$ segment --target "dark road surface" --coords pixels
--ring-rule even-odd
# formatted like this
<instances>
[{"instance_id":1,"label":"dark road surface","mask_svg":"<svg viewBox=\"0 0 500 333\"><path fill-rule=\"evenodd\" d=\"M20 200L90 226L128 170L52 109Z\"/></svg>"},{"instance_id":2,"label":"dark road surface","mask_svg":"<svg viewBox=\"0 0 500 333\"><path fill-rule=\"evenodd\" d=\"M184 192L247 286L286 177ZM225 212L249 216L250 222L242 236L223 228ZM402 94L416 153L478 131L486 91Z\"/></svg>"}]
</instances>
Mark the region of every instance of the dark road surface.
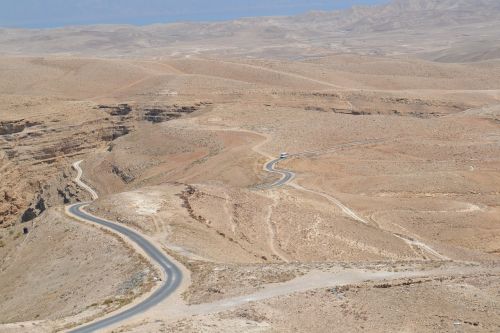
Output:
<instances>
[{"instance_id":1,"label":"dark road surface","mask_svg":"<svg viewBox=\"0 0 500 333\"><path fill-rule=\"evenodd\" d=\"M82 209L89 203L79 203L69 207L69 212L78 217L92 223L109 228L125 236L138 245L153 260L158 263L165 272L167 279L162 286L158 289L149 297L142 302L124 311L90 324L85 325L70 331L72 333L80 333L95 332L130 318L135 315L139 314L156 305L165 299L175 291L179 286L182 280L182 271L159 250L147 240L139 234L118 224L89 215Z\"/></svg>"},{"instance_id":2,"label":"dark road surface","mask_svg":"<svg viewBox=\"0 0 500 333\"><path fill-rule=\"evenodd\" d=\"M295 174L292 172L287 170L277 169L275 168L277 163L285 159L286 158L279 158L269 162L265 165L265 169L269 172L279 174L282 176L281 179L272 184L265 186L268 188L273 188L283 186L295 177Z\"/></svg>"}]
</instances>

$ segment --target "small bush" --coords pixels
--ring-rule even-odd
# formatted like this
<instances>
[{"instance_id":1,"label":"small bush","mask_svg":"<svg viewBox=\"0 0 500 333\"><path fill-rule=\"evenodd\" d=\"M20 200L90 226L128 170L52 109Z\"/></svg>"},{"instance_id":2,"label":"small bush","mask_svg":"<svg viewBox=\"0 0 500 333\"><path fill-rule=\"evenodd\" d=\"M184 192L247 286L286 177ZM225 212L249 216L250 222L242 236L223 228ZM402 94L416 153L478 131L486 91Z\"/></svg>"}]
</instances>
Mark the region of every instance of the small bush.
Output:
<instances>
[{"instance_id":1,"label":"small bush","mask_svg":"<svg viewBox=\"0 0 500 333\"><path fill-rule=\"evenodd\" d=\"M103 303L103 305L109 306L110 305L114 302L114 300L110 298L108 299L106 299Z\"/></svg>"}]
</instances>

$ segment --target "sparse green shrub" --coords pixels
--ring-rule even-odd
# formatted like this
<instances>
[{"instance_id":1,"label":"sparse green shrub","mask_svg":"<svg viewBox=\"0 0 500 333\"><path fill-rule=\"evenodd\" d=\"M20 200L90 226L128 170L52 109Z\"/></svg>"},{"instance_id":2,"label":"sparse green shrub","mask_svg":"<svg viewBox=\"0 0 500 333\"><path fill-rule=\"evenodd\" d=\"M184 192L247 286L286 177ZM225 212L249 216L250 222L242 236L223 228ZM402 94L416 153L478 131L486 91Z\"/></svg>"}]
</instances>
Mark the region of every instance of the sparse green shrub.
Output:
<instances>
[{"instance_id":1,"label":"sparse green shrub","mask_svg":"<svg viewBox=\"0 0 500 333\"><path fill-rule=\"evenodd\" d=\"M106 299L103 303L103 305L109 306L110 305L114 302L114 300L110 298L108 299Z\"/></svg>"}]
</instances>

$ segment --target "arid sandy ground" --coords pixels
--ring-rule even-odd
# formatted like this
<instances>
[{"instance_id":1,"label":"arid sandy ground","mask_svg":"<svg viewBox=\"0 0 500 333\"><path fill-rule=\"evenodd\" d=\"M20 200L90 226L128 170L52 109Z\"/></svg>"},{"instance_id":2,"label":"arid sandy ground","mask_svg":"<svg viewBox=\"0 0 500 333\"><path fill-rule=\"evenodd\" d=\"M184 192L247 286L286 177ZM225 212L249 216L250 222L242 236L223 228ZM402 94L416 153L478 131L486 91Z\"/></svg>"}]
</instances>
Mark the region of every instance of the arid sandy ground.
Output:
<instances>
[{"instance_id":1,"label":"arid sandy ground","mask_svg":"<svg viewBox=\"0 0 500 333\"><path fill-rule=\"evenodd\" d=\"M499 260L500 248L500 62L490 55L485 59L460 58L471 62L458 62L445 50L438 51L448 62L435 62L436 48L426 45L419 52L407 47L416 57L391 52L351 54L328 52L320 57L267 56L252 58L222 52L156 57L89 58L63 55L0 57L0 295L0 331L54 331L122 306L152 287L155 274L144 259L114 235L64 216L62 205L91 199L88 194L73 183L72 163L83 159L84 180L101 195L88 209L91 213L122 223L152 238L189 270L191 284L178 296L111 330L126 332L288 332L292 331L447 332L495 332L500 330ZM278 177L263 170L263 165L284 151L292 155L277 166L295 172L295 178L281 188L265 188Z\"/></svg>"},{"instance_id":2,"label":"arid sandy ground","mask_svg":"<svg viewBox=\"0 0 500 333\"><path fill-rule=\"evenodd\" d=\"M35 327L44 326L46 321L75 321L88 320L102 315L128 303L151 287L154 273L146 260L136 253L119 239L99 229L69 220L60 209L50 209L42 218L35 221L28 237L13 235L19 241L15 243L7 242L11 248L8 256L3 258L2 269L0 273L2 300L2 324L16 322L34 322ZM99 281L101 285L96 287L95 281Z\"/></svg>"}]
</instances>

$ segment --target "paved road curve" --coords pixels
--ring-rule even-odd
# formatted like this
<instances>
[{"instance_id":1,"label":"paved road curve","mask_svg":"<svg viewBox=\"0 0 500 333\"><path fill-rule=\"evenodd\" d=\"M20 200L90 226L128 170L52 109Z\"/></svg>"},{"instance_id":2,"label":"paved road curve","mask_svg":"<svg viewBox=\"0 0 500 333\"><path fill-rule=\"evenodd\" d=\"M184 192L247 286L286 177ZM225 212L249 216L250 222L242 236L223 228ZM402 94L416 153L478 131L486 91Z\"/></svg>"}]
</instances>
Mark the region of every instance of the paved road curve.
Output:
<instances>
[{"instance_id":1,"label":"paved road curve","mask_svg":"<svg viewBox=\"0 0 500 333\"><path fill-rule=\"evenodd\" d=\"M98 200L98 196L97 192L88 185L81 180L81 179L83 175L83 171L80 166L83 161L84 160L79 160L81 161L78 161L73 164L73 168L77 171L77 175L75 179L74 177L74 182L83 189L85 190L91 195L92 201Z\"/></svg>"},{"instance_id":2,"label":"paved road curve","mask_svg":"<svg viewBox=\"0 0 500 333\"><path fill-rule=\"evenodd\" d=\"M157 263L165 273L166 279L161 287L155 291L152 295L140 303L124 311L98 321L72 330L71 333L83 333L94 332L105 328L130 318L135 315L139 314L156 305L168 297L178 288L182 280L182 271L151 243L138 233L119 224L96 217L88 214L83 209L89 203L78 203L68 207L68 212L73 215L81 219L113 230L125 236L138 245L151 259ZM78 163L74 163L74 167L78 171L78 175L75 181L79 181L82 174Z\"/></svg>"},{"instance_id":3,"label":"paved road curve","mask_svg":"<svg viewBox=\"0 0 500 333\"><path fill-rule=\"evenodd\" d=\"M265 166L265 170L272 173L279 174L282 176L281 179L272 184L265 186L267 188L273 188L280 187L284 185L290 181L295 177L294 173L288 170L278 169L276 169L276 164L287 158L279 158L268 162Z\"/></svg>"},{"instance_id":4,"label":"paved road curve","mask_svg":"<svg viewBox=\"0 0 500 333\"><path fill-rule=\"evenodd\" d=\"M340 144L328 149L318 150L314 150L306 151L299 153L276 159L266 163L264 167L266 171L277 174L281 174L281 179L272 184L259 186L261 188L273 188L280 187L288 183L295 178L295 174L291 171L282 169L276 169L277 163L291 157L314 155L320 153L324 153L333 152L342 149L351 148L353 147L379 143L386 141L382 139L369 139L371 140L357 141Z\"/></svg>"}]
</instances>

